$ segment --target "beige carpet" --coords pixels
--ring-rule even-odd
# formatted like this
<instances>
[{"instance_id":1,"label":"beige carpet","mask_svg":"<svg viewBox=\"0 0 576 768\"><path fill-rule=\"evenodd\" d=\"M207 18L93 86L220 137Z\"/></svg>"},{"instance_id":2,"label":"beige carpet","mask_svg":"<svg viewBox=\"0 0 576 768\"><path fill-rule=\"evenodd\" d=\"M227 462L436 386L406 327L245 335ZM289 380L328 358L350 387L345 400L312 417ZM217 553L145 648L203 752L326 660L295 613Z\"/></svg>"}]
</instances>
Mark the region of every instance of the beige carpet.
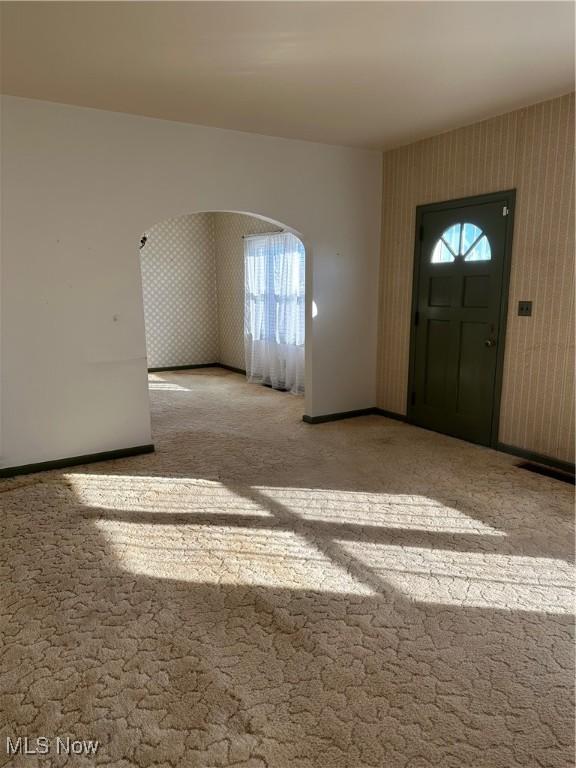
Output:
<instances>
[{"instance_id":1,"label":"beige carpet","mask_svg":"<svg viewBox=\"0 0 576 768\"><path fill-rule=\"evenodd\" d=\"M0 766L144 766L211 768L457 768L568 767L573 765L572 487L516 468L514 458L376 416L314 426L301 423L302 399L247 384L235 374L216 370L151 377L155 454L0 482L0 576L2 584L0 622ZM52 743L49 757L6 755L6 735L100 740L96 757L56 755Z\"/></svg>"}]
</instances>

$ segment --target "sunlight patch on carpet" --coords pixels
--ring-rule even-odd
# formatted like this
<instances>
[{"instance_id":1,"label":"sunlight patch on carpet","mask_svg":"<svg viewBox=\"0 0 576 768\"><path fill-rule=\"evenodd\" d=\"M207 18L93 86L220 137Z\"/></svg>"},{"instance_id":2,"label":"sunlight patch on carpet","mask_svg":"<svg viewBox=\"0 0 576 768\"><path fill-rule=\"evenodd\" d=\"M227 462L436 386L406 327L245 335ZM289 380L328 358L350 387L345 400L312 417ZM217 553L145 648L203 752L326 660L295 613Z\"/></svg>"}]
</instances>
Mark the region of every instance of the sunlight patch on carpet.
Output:
<instances>
[{"instance_id":1,"label":"sunlight patch on carpet","mask_svg":"<svg viewBox=\"0 0 576 768\"><path fill-rule=\"evenodd\" d=\"M504 537L506 533L467 515L455 508L421 495L393 494L312 489L254 486L254 489L270 500L279 504L307 520L313 520L351 525L417 530L437 533L471 534Z\"/></svg>"},{"instance_id":2,"label":"sunlight patch on carpet","mask_svg":"<svg viewBox=\"0 0 576 768\"><path fill-rule=\"evenodd\" d=\"M413 547L402 547L359 542L340 541L340 545L367 568L411 600L421 602L513 611L533 611L545 613L570 614L574 611L574 569L572 565L559 559L486 553L459 552Z\"/></svg>"},{"instance_id":3,"label":"sunlight patch on carpet","mask_svg":"<svg viewBox=\"0 0 576 768\"><path fill-rule=\"evenodd\" d=\"M103 519L96 521L97 528L105 537L122 567L131 572L156 578L177 580L201 584L214 584L263 587L365 595L375 594L370 588L357 580L344 568L335 563L302 537L294 532L223 526L186 525L182 526L137 524Z\"/></svg>"},{"instance_id":4,"label":"sunlight patch on carpet","mask_svg":"<svg viewBox=\"0 0 576 768\"><path fill-rule=\"evenodd\" d=\"M237 493L232 489L218 482L205 480L121 475L68 473L65 477L74 490L78 499L84 506L129 512L138 512L160 514L209 514L244 515L270 517L270 512L263 508L261 504Z\"/></svg>"}]
</instances>

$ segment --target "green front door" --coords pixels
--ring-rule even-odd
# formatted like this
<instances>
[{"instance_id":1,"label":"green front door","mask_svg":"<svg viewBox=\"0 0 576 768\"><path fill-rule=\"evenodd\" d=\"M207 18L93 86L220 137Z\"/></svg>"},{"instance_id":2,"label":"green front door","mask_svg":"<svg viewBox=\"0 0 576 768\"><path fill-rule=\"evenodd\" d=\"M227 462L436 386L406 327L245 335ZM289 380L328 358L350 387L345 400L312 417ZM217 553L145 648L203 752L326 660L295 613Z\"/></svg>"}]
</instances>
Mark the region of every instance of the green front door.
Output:
<instances>
[{"instance_id":1,"label":"green front door","mask_svg":"<svg viewBox=\"0 0 576 768\"><path fill-rule=\"evenodd\" d=\"M509 245L508 231L512 200L508 192L508 197L487 196L487 202L459 201L451 207L449 203L420 209L416 268L415 272L411 386L409 412L410 420L418 425L486 445L491 445L495 410L498 398L498 366L504 342L503 294Z\"/></svg>"}]
</instances>

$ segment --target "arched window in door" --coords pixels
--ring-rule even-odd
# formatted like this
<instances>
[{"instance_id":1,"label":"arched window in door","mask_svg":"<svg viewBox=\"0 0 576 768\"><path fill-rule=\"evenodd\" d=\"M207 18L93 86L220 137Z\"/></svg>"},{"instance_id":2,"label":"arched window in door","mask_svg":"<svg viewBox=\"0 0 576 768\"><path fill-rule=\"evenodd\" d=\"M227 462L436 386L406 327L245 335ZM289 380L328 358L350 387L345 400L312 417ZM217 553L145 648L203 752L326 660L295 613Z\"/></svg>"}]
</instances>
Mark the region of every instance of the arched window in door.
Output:
<instances>
[{"instance_id":1,"label":"arched window in door","mask_svg":"<svg viewBox=\"0 0 576 768\"><path fill-rule=\"evenodd\" d=\"M468 262L475 261L491 261L491 248L487 237L481 229L473 224L467 222L455 224L445 230L432 251L432 263L446 263L453 262L458 258Z\"/></svg>"}]
</instances>

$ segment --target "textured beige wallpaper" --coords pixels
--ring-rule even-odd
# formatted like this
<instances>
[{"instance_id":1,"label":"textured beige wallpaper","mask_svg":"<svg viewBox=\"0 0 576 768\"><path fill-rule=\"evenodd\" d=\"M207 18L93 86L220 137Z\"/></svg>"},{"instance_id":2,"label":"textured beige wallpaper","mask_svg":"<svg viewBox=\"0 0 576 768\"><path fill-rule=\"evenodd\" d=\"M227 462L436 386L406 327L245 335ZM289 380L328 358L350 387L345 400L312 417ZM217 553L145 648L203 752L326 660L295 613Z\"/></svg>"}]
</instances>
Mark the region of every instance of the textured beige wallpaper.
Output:
<instances>
[{"instance_id":1,"label":"textured beige wallpaper","mask_svg":"<svg viewBox=\"0 0 576 768\"><path fill-rule=\"evenodd\" d=\"M383 203L380 293L378 407L397 413L406 414L415 213L416 205L515 188L517 195L499 441L567 461L574 459L574 93L556 99L384 153L383 171ZM526 318L515 315L519 299L533 300L533 317Z\"/></svg>"},{"instance_id":2,"label":"textured beige wallpaper","mask_svg":"<svg viewBox=\"0 0 576 768\"><path fill-rule=\"evenodd\" d=\"M280 231L277 227L263 220L243 214L214 213L214 220L216 267L218 290L218 319L220 346L220 363L245 370L244 333L244 254L243 235Z\"/></svg>"},{"instance_id":3,"label":"textured beige wallpaper","mask_svg":"<svg viewBox=\"0 0 576 768\"><path fill-rule=\"evenodd\" d=\"M148 367L160 367L212 363L219 359L218 318L216 300L216 274L214 248L214 224L211 214L202 213L175 218L158 223L147 231L148 240L141 252L141 261Z\"/></svg>"}]
</instances>

